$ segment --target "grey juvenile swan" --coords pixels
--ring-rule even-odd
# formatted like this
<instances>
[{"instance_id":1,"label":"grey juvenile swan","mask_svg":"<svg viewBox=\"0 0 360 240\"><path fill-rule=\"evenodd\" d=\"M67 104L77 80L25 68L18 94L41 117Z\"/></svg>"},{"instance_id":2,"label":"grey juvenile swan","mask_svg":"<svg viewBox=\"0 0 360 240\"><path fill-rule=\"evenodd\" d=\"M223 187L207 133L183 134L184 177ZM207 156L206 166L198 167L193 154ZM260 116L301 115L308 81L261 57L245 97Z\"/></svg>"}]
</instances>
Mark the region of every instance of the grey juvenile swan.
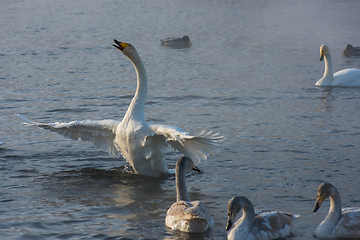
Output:
<instances>
[{"instance_id":1,"label":"grey juvenile swan","mask_svg":"<svg viewBox=\"0 0 360 240\"><path fill-rule=\"evenodd\" d=\"M318 187L317 193L317 197L315 206L313 211L317 212L323 202L328 198L330 198L330 208L328 214L323 222L316 228L315 232L315 236L319 238L360 238L360 208L342 208L340 195L336 187L329 183L325 182Z\"/></svg>"},{"instance_id":2,"label":"grey juvenile swan","mask_svg":"<svg viewBox=\"0 0 360 240\"><path fill-rule=\"evenodd\" d=\"M214 222L212 217L208 209L204 204L199 201L192 201L191 203L186 186L185 173L187 170L191 170L200 171L189 157L183 156L177 160L175 175L176 173L176 183L177 201L168 209L165 221L166 226L174 230L177 230L185 232L204 232L214 226Z\"/></svg>"},{"instance_id":3,"label":"grey juvenile swan","mask_svg":"<svg viewBox=\"0 0 360 240\"><path fill-rule=\"evenodd\" d=\"M228 235L228 240L267 240L279 238L288 236L291 232L294 222L298 217L298 215L276 211L264 212L258 215L256 215L252 204L248 198L241 196L235 196L229 200L228 207L228 220L226 230L229 230ZM235 217L243 209L243 215L239 220L234 223Z\"/></svg>"}]
</instances>

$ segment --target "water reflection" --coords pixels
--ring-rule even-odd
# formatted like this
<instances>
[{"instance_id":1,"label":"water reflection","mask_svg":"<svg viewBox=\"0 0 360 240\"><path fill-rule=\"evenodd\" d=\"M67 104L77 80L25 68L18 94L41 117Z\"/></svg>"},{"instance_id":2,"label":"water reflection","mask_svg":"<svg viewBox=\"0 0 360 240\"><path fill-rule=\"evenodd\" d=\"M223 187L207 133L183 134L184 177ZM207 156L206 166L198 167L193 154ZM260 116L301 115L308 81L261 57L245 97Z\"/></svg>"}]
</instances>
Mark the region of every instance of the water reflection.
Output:
<instances>
[{"instance_id":1,"label":"water reflection","mask_svg":"<svg viewBox=\"0 0 360 240\"><path fill-rule=\"evenodd\" d=\"M164 205L164 190L161 185L167 180L163 179L146 177L135 175L128 176L117 180L109 186L112 190L114 204L121 211L108 215L112 218L117 219L125 219L128 223L127 230L135 229L138 231L143 229L143 232L147 232L155 225L164 225L164 219L166 212L166 202Z\"/></svg>"},{"instance_id":2,"label":"water reflection","mask_svg":"<svg viewBox=\"0 0 360 240\"><path fill-rule=\"evenodd\" d=\"M322 92L321 97L320 96L321 101L317 109L319 112L323 112L324 113L330 110L331 110L333 101L334 101L334 98L332 94L333 92L333 87L325 87Z\"/></svg>"},{"instance_id":3,"label":"water reflection","mask_svg":"<svg viewBox=\"0 0 360 240\"><path fill-rule=\"evenodd\" d=\"M156 178L140 176L124 170L124 168L115 168L110 170L106 170L89 168L84 168L80 170L66 171L51 174L46 177L42 187L47 190L46 205L51 203L53 197L53 202L62 202L60 218L70 218L73 220L79 221L91 218L99 219L104 224L109 221L111 222L116 231L111 231L111 236L130 236L143 234L143 237L154 235L164 234L165 226L164 221L167 209L175 199L175 188L169 192L163 188L163 185L169 186L169 181L173 182L172 177L160 178ZM154 231L154 225L159 227Z\"/></svg>"},{"instance_id":4,"label":"water reflection","mask_svg":"<svg viewBox=\"0 0 360 240\"><path fill-rule=\"evenodd\" d=\"M211 237L211 235L209 234L211 230L204 233L195 233L187 234L189 233L176 232L176 235L170 235L164 236L164 240L177 240L181 239L192 240L197 240L210 239ZM172 232L168 234L174 234L174 232Z\"/></svg>"}]
</instances>

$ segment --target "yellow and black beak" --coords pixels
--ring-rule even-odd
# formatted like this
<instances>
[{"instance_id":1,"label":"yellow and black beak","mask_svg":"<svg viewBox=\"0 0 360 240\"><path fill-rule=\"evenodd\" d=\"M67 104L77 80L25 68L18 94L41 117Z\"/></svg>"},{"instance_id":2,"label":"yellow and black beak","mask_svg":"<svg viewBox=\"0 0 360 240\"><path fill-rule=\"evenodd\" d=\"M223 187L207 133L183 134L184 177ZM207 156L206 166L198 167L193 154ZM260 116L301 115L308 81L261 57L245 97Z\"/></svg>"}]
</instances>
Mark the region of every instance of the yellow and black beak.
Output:
<instances>
[{"instance_id":1,"label":"yellow and black beak","mask_svg":"<svg viewBox=\"0 0 360 240\"><path fill-rule=\"evenodd\" d=\"M192 168L192 170L194 170L198 172L201 172L201 170L194 165Z\"/></svg>"},{"instance_id":2,"label":"yellow and black beak","mask_svg":"<svg viewBox=\"0 0 360 240\"><path fill-rule=\"evenodd\" d=\"M233 224L231 219L228 219L227 223L226 230L230 230Z\"/></svg>"},{"instance_id":3,"label":"yellow and black beak","mask_svg":"<svg viewBox=\"0 0 360 240\"><path fill-rule=\"evenodd\" d=\"M321 51L320 57L320 61L323 61L324 57L324 53L322 52Z\"/></svg>"},{"instance_id":4,"label":"yellow and black beak","mask_svg":"<svg viewBox=\"0 0 360 240\"><path fill-rule=\"evenodd\" d=\"M120 42L115 39L114 40L115 44L113 46L120 50L121 51L123 51L128 45L129 47L129 44L124 42Z\"/></svg>"},{"instance_id":5,"label":"yellow and black beak","mask_svg":"<svg viewBox=\"0 0 360 240\"><path fill-rule=\"evenodd\" d=\"M324 199L323 195L319 195L321 196L317 197L316 203L314 208L313 211L313 212L317 212L317 211L320 207L324 200Z\"/></svg>"},{"instance_id":6,"label":"yellow and black beak","mask_svg":"<svg viewBox=\"0 0 360 240\"><path fill-rule=\"evenodd\" d=\"M202 171L198 168L197 168L195 164L191 161L192 170L199 172L200 172Z\"/></svg>"},{"instance_id":7,"label":"yellow and black beak","mask_svg":"<svg viewBox=\"0 0 360 240\"><path fill-rule=\"evenodd\" d=\"M234 213L233 212L229 212L228 214L228 218L227 223L226 230L230 230L233 225L233 224L235 217Z\"/></svg>"}]
</instances>

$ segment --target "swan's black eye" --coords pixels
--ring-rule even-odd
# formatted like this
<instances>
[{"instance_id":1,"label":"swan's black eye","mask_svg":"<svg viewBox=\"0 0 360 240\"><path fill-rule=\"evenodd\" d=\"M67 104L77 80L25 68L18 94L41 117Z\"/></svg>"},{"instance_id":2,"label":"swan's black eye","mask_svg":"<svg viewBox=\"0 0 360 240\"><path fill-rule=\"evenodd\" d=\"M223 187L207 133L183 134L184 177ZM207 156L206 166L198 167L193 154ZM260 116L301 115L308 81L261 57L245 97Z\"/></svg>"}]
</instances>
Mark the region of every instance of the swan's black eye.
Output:
<instances>
[{"instance_id":1,"label":"swan's black eye","mask_svg":"<svg viewBox=\"0 0 360 240\"><path fill-rule=\"evenodd\" d=\"M130 47L131 47L130 43L129 46Z\"/></svg>"}]
</instances>

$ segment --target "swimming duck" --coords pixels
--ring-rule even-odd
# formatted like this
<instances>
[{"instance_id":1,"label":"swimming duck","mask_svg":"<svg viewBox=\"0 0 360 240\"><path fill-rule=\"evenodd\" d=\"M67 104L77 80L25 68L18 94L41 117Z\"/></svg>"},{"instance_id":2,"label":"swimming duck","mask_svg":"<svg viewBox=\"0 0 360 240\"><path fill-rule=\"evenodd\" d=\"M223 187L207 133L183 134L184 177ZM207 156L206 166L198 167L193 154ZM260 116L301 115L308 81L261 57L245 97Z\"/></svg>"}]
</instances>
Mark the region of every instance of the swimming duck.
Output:
<instances>
[{"instance_id":1,"label":"swimming duck","mask_svg":"<svg viewBox=\"0 0 360 240\"><path fill-rule=\"evenodd\" d=\"M342 54L348 57L351 56L360 56L360 47L353 47L352 45L348 44L344 50L343 49Z\"/></svg>"},{"instance_id":2,"label":"swimming duck","mask_svg":"<svg viewBox=\"0 0 360 240\"><path fill-rule=\"evenodd\" d=\"M200 232L204 232L213 227L214 223L213 219L206 205L199 201L190 201L190 200L186 186L185 176L185 172L188 170L200 171L189 157L183 156L177 160L175 173L176 175L176 183L177 201L169 208L167 212L165 221L165 225L171 229L190 233Z\"/></svg>"},{"instance_id":3,"label":"swimming duck","mask_svg":"<svg viewBox=\"0 0 360 240\"><path fill-rule=\"evenodd\" d=\"M170 172L165 161L165 148L169 145L196 161L206 159L208 155L214 153L219 147L219 143L223 140L223 136L217 133L203 131L196 135L192 135L178 127L166 125L149 123L145 121L145 104L148 88L147 75L143 64L134 46L131 44L114 40L115 44L113 46L120 50L133 64L135 68L137 76L137 88L133 98L122 121L110 120L104 120L98 121L90 120L74 121L67 123L60 123L58 122L47 124L33 122L19 115L17 115L29 124L44 128L58 133L74 140L80 140L92 142L95 147L107 151L113 156L117 156L121 153L137 174L156 177Z\"/></svg>"},{"instance_id":4,"label":"swimming duck","mask_svg":"<svg viewBox=\"0 0 360 240\"><path fill-rule=\"evenodd\" d=\"M266 240L279 238L288 236L291 232L294 222L298 217L300 215L293 215L293 214L275 211L264 212L256 215L252 204L248 198L241 196L234 196L228 203L228 219L226 229L228 231L227 240ZM241 210L243 210L243 216L234 224L235 217Z\"/></svg>"},{"instance_id":5,"label":"swimming duck","mask_svg":"<svg viewBox=\"0 0 360 240\"><path fill-rule=\"evenodd\" d=\"M340 195L336 187L331 184L327 182L323 182L319 187L317 191L317 197L315 206L313 211L317 212L323 202L328 198L330 198L330 208L328 213L324 221L316 228L315 232L315 236L319 238L360 238L360 208L341 208L341 200Z\"/></svg>"},{"instance_id":6,"label":"swimming duck","mask_svg":"<svg viewBox=\"0 0 360 240\"><path fill-rule=\"evenodd\" d=\"M331 57L329 48L327 45L323 44L320 48L320 60L321 62L324 58L325 60L325 70L324 74L322 78L316 82L316 86L329 86L350 87L360 87L360 70L355 68L350 68L342 70L339 71L334 74L333 65Z\"/></svg>"},{"instance_id":7,"label":"swimming duck","mask_svg":"<svg viewBox=\"0 0 360 240\"><path fill-rule=\"evenodd\" d=\"M162 45L174 48L186 48L191 46L193 44L190 41L189 37L185 35L181 38L170 37L165 39L161 39L160 41Z\"/></svg>"}]
</instances>

